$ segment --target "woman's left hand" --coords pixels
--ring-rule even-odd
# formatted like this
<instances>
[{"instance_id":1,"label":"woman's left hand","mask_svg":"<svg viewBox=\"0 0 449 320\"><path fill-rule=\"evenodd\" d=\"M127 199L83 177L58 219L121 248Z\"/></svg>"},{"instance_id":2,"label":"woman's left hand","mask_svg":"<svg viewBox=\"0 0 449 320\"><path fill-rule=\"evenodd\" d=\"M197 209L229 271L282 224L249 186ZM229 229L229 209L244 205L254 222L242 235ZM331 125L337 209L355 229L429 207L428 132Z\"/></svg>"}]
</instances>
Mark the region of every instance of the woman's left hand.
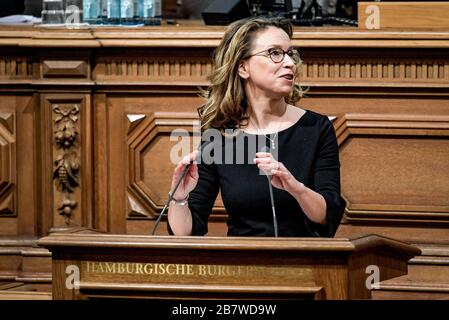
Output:
<instances>
[{"instance_id":1,"label":"woman's left hand","mask_svg":"<svg viewBox=\"0 0 449 320\"><path fill-rule=\"evenodd\" d=\"M257 152L254 161L258 168L262 170L266 174L272 176L271 181L272 185L277 188L284 190L292 194L303 191L305 188L304 184L298 181L290 172L281 162L276 161L270 153L262 152Z\"/></svg>"}]
</instances>

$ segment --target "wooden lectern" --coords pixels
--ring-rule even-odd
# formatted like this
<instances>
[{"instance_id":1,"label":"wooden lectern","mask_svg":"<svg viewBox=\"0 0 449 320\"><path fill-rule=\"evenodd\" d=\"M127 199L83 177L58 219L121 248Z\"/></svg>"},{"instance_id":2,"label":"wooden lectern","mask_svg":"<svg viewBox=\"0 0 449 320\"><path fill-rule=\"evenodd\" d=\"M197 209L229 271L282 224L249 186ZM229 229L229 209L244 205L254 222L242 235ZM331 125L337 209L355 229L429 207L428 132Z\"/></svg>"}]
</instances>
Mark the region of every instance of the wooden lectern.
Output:
<instances>
[{"instance_id":1,"label":"wooden lectern","mask_svg":"<svg viewBox=\"0 0 449 320\"><path fill-rule=\"evenodd\" d=\"M371 235L355 239L309 238L267 238L138 236L132 235L55 233L39 240L38 244L52 251L53 299L155 298L228 299L355 299L371 297L370 287L375 280L381 281L407 274L407 261L421 252L415 247L392 239Z\"/></svg>"}]
</instances>

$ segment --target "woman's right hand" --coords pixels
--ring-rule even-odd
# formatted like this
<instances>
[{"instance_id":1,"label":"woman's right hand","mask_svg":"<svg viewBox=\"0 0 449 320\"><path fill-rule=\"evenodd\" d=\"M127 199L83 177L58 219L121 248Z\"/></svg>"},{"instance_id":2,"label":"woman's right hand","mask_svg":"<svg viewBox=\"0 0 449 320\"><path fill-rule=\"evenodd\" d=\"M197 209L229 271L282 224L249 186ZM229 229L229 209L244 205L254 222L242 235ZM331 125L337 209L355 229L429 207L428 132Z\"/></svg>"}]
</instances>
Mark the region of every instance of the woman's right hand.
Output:
<instances>
[{"instance_id":1,"label":"woman's right hand","mask_svg":"<svg viewBox=\"0 0 449 320\"><path fill-rule=\"evenodd\" d=\"M176 191L173 196L175 199L180 200L187 198L188 194L196 187L199 178L197 161L196 160L199 151L195 150L180 161L174 170L172 179L171 190L173 190L181 177L184 170L186 166L190 163L191 164L184 178L179 185L178 189Z\"/></svg>"}]
</instances>

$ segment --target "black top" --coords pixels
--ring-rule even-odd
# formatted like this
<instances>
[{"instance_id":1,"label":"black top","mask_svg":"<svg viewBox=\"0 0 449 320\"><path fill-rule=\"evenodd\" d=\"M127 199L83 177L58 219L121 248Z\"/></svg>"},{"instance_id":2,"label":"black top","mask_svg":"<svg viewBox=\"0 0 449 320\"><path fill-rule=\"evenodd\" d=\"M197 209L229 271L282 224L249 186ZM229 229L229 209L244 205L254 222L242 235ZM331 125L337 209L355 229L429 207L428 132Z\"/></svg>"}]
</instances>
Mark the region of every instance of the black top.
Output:
<instances>
[{"instance_id":1,"label":"black top","mask_svg":"<svg viewBox=\"0 0 449 320\"><path fill-rule=\"evenodd\" d=\"M192 216L192 235L203 235L208 232L207 221L220 189L225 208L228 214L228 236L274 236L273 216L267 176L262 175L254 162L256 150L261 151L263 147L272 145L265 135L253 135L241 131L234 137L215 136L215 141L203 133L203 142L201 146L201 161L198 165L199 171L199 180L197 186L190 194L188 203ZM327 117L311 111L307 111L293 126L279 132L276 137L272 134L268 137L277 138L275 149L271 150L276 159L284 164L296 179L323 196L327 206L327 225L319 225L308 219L295 199L287 192L273 187L274 203L277 219L279 236L290 237L301 237L314 236L333 237L341 220L345 204L340 195L339 151L334 128ZM258 140L254 148L254 140ZM212 162L210 156L214 157Z\"/></svg>"}]
</instances>

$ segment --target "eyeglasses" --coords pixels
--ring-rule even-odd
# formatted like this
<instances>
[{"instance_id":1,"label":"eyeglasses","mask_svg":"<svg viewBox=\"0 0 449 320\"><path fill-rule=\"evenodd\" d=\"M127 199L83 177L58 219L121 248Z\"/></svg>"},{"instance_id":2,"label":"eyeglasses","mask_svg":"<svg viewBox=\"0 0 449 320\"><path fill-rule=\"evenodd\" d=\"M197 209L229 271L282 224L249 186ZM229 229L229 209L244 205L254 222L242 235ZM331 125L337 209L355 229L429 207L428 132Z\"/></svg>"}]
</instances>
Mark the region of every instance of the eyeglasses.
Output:
<instances>
[{"instance_id":1,"label":"eyeglasses","mask_svg":"<svg viewBox=\"0 0 449 320\"><path fill-rule=\"evenodd\" d=\"M285 53L286 54L297 64L300 60L300 56L298 51L294 49L290 49L286 51L280 48L271 48L256 53L248 56L249 57L255 56L258 55L268 56L275 63L279 63L283 61L285 57Z\"/></svg>"}]
</instances>

